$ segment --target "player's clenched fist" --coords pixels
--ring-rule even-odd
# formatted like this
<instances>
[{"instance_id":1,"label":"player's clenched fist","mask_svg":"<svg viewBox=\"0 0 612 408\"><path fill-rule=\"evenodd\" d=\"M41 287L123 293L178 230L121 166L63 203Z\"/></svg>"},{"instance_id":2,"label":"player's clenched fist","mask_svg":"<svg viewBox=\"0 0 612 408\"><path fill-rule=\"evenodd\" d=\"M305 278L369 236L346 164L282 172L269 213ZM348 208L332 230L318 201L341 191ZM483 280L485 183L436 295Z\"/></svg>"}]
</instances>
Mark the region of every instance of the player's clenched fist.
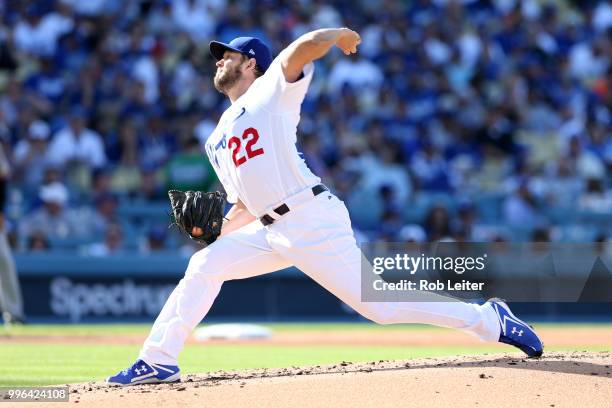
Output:
<instances>
[{"instance_id":1,"label":"player's clenched fist","mask_svg":"<svg viewBox=\"0 0 612 408\"><path fill-rule=\"evenodd\" d=\"M349 55L357 52L357 47L361 42L361 38L359 34L355 31L351 30L347 28L343 28L341 34L338 38L335 45L342 50L345 55Z\"/></svg>"}]
</instances>

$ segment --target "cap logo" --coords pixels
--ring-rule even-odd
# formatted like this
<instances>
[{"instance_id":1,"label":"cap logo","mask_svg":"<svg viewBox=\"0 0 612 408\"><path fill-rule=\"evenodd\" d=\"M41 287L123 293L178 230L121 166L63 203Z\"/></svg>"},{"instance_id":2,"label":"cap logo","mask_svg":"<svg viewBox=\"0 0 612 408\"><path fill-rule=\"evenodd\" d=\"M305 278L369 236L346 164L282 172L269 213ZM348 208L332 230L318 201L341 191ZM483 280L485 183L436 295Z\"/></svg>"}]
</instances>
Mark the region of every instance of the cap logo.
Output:
<instances>
[{"instance_id":1,"label":"cap logo","mask_svg":"<svg viewBox=\"0 0 612 408\"><path fill-rule=\"evenodd\" d=\"M255 55L255 53L253 49L251 49L247 52L250 53L248 54Z\"/></svg>"}]
</instances>

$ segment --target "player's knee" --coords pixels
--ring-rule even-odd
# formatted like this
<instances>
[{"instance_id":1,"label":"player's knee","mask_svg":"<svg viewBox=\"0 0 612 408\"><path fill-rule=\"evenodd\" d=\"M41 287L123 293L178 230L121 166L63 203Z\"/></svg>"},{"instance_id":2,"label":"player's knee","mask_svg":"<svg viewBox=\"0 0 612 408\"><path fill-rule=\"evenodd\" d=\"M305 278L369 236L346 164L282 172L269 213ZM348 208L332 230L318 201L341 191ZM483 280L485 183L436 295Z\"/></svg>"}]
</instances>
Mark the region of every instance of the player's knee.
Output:
<instances>
[{"instance_id":1,"label":"player's knee","mask_svg":"<svg viewBox=\"0 0 612 408\"><path fill-rule=\"evenodd\" d=\"M209 248L207 247L193 254L190 259L185 275L186 278L193 277L208 279L219 279L219 272L223 270L223 267L218 257L212 256Z\"/></svg>"}]
</instances>

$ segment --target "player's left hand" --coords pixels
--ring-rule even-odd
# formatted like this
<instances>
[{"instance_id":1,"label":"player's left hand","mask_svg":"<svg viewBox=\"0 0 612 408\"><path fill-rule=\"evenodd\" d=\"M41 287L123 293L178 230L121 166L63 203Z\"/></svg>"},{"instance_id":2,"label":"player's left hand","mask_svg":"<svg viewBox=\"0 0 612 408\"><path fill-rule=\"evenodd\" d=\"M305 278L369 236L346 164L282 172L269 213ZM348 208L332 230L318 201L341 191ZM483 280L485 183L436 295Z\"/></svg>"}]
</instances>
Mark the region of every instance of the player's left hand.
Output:
<instances>
[{"instance_id":1,"label":"player's left hand","mask_svg":"<svg viewBox=\"0 0 612 408\"><path fill-rule=\"evenodd\" d=\"M168 193L170 200L172 212L173 225L177 225L179 229L189 235L190 238L208 244L214 242L220 234L223 223L223 218L225 202L225 193L217 192L208 193L199 191L190 191L184 192L176 190L170 190Z\"/></svg>"},{"instance_id":2,"label":"player's left hand","mask_svg":"<svg viewBox=\"0 0 612 408\"><path fill-rule=\"evenodd\" d=\"M357 47L361 42L361 38L359 34L355 31L351 30L347 28L344 28L342 33L337 40L335 45L342 50L345 55L349 55L357 52Z\"/></svg>"}]
</instances>

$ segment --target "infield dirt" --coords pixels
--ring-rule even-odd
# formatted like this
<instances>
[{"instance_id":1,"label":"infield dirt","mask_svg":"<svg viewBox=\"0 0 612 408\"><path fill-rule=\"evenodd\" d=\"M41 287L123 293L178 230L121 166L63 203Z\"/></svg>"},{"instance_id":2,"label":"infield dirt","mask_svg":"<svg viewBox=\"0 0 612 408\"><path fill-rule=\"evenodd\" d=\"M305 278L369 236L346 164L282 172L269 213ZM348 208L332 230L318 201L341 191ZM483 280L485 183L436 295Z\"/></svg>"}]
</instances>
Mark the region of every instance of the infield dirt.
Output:
<instances>
[{"instance_id":1,"label":"infield dirt","mask_svg":"<svg viewBox=\"0 0 612 408\"><path fill-rule=\"evenodd\" d=\"M102 382L71 384L70 405L95 408L124 406L153 407L314 407L521 407L612 407L612 352L548 352L539 360L524 359L521 352L501 354L514 349L499 344L499 354L411 360L377 361L366 363L342 362L333 365L215 372L183 376L183 382L176 384L139 386L122 388L108 387ZM247 347L257 345L305 345L315 347L323 345L352 345L424 347L433 345L478 346L484 343L456 331L421 332L417 331L348 331L331 329L280 333L265 341L230 342ZM612 327L568 326L543 326L537 328L547 346L579 351L583 347L609 345L612 338ZM0 337L0 343L43 343L141 344L146 333L117 335L24 335ZM204 347L208 345L227 343L222 341L199 343L190 338L190 347ZM19 407L60 406L39 403L20 403Z\"/></svg>"},{"instance_id":2,"label":"infield dirt","mask_svg":"<svg viewBox=\"0 0 612 408\"><path fill-rule=\"evenodd\" d=\"M522 407L606 407L612 400L612 352L590 353L576 352L571 353L548 353L544 358L536 360L520 358L518 354L501 354L454 358L438 358L398 361L381 361L357 364L345 362L336 365L235 371L184 376L181 384L145 385L124 388L108 387L100 381L71 385L70 404L88 407L140 406L152 407L316 407ZM41 407L48 404L32 403L19 406Z\"/></svg>"}]
</instances>

